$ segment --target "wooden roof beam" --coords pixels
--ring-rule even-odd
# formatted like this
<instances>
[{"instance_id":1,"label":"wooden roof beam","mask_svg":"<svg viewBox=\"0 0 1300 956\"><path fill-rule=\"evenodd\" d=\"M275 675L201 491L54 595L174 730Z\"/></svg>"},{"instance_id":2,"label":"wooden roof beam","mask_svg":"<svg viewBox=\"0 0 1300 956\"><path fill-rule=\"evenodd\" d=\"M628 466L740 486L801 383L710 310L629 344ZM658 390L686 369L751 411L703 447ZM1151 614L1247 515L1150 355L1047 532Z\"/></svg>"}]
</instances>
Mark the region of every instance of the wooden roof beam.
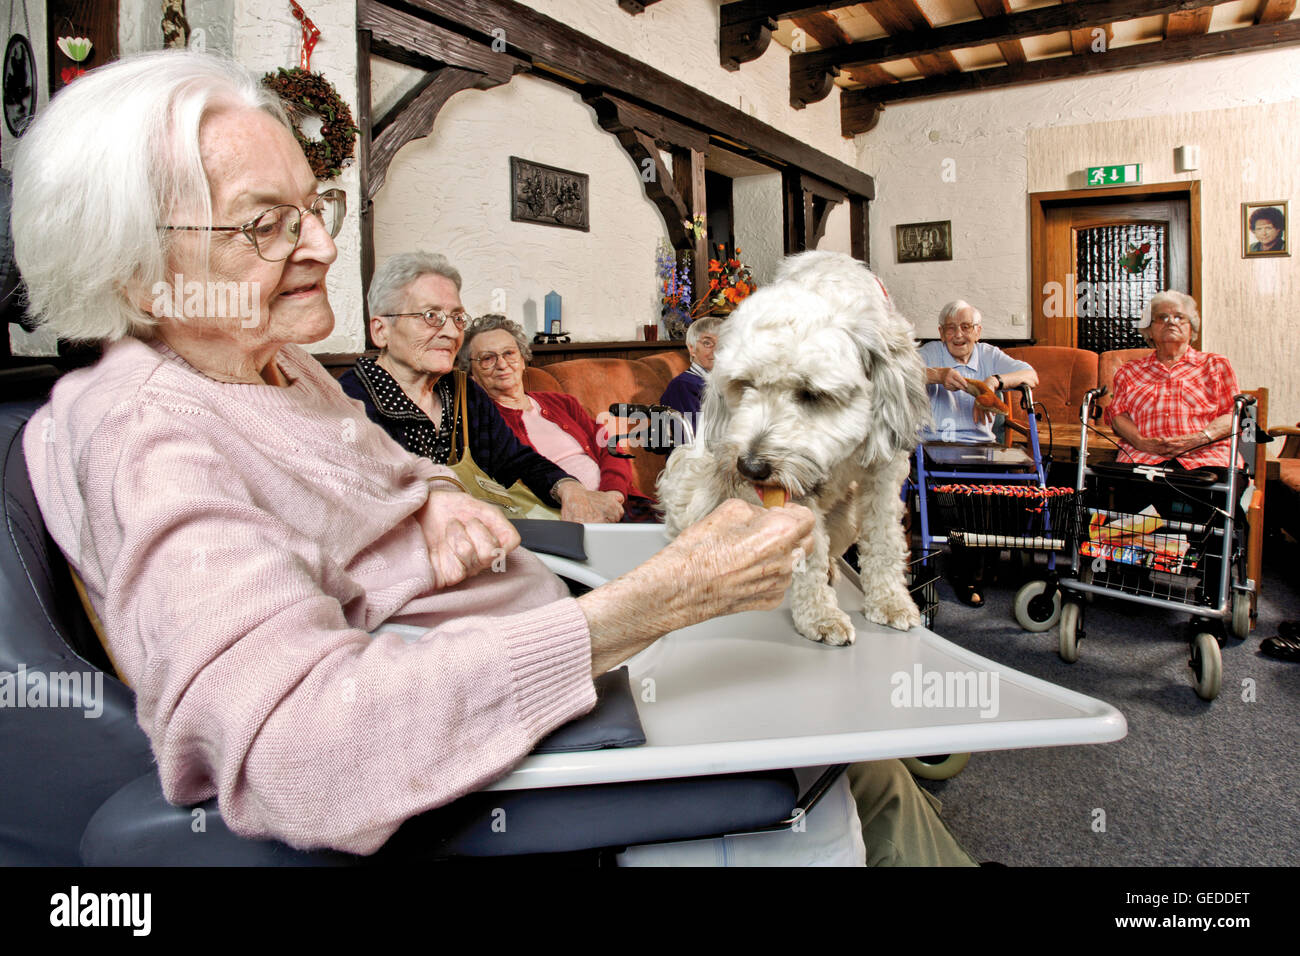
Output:
<instances>
[{"instance_id":1,"label":"wooden roof beam","mask_svg":"<svg viewBox=\"0 0 1300 956\"><path fill-rule=\"evenodd\" d=\"M847 137L866 130L864 123L884 104L958 93L999 88L1144 67L1159 63L1176 62L1300 45L1300 19L1280 23L1254 26L1203 35L1163 40L1111 50L1104 55L1059 57L1034 61L1021 65L970 71L955 75L904 82L859 90L843 90L841 96L841 133Z\"/></svg>"},{"instance_id":2,"label":"wooden roof beam","mask_svg":"<svg viewBox=\"0 0 1300 956\"><path fill-rule=\"evenodd\" d=\"M916 56L1018 40L1025 37L1104 26L1112 22L1210 7L1225 0L1082 0L1076 3L1037 8L1017 13L1004 14L942 27L928 27L830 49L791 56L791 73L813 73L819 70L842 69L889 62Z\"/></svg>"}]
</instances>

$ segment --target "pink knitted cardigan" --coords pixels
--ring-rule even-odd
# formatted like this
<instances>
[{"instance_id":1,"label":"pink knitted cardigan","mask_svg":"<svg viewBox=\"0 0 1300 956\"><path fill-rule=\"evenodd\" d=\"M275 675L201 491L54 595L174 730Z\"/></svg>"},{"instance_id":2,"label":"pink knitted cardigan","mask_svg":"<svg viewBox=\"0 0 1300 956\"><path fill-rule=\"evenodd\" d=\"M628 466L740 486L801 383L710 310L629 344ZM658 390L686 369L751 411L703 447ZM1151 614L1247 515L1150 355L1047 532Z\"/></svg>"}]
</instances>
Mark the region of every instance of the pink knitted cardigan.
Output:
<instances>
[{"instance_id":1,"label":"pink knitted cardigan","mask_svg":"<svg viewBox=\"0 0 1300 956\"><path fill-rule=\"evenodd\" d=\"M202 376L166 347L129 339L111 345L97 366L65 375L24 432L24 446L35 493L52 536L80 574L103 623L117 664L137 695L138 721L150 737L167 799L184 806L217 795L224 820L239 835L278 838L300 848L330 847L363 854L377 850L404 819L473 791L509 771L546 733L595 705L586 618L562 585L530 552L515 550L504 573L483 572L456 587L434 592L428 552L414 515L429 495L427 478L446 470L407 453L376 427L315 360L298 347L284 347L277 358L289 388L219 383ZM429 628L415 643L367 634L386 620Z\"/></svg>"}]
</instances>

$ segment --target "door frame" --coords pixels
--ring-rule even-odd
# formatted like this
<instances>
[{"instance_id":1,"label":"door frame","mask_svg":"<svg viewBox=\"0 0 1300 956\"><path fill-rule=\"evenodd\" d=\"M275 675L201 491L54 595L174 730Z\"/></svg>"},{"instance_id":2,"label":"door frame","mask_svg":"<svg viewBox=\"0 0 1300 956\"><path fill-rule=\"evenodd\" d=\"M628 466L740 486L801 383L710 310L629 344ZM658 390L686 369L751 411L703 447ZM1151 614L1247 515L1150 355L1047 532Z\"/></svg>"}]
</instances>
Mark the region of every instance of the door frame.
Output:
<instances>
[{"instance_id":1,"label":"door frame","mask_svg":"<svg viewBox=\"0 0 1300 956\"><path fill-rule=\"evenodd\" d=\"M1038 345L1047 316L1042 315L1043 289L1047 280L1047 268L1045 242L1046 224L1046 210L1057 207L1096 204L1101 205L1120 201L1135 202L1154 200L1184 199L1188 200L1189 230L1188 272L1190 292L1200 309L1203 305L1201 295L1201 183L1198 179L1165 183L1031 193L1029 197L1030 211L1030 240L1031 276L1029 313L1032 318L1033 340ZM1198 331L1195 344L1198 348L1201 337Z\"/></svg>"}]
</instances>

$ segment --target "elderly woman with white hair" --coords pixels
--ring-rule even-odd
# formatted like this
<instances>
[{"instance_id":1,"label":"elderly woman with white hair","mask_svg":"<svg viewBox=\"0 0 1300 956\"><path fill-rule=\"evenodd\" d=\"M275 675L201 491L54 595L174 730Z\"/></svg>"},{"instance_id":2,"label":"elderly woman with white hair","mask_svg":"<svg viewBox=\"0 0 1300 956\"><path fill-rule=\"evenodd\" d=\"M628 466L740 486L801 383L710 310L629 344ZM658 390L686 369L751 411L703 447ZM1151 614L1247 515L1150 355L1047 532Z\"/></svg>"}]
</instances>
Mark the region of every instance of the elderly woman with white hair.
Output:
<instances>
[{"instance_id":1,"label":"elderly woman with white hair","mask_svg":"<svg viewBox=\"0 0 1300 956\"><path fill-rule=\"evenodd\" d=\"M32 485L48 529L83 582L116 668L137 694L138 719L152 741L164 793L173 803L193 804L217 795L225 823L241 835L371 854L408 818L486 785L510 770L546 733L594 706L594 678L668 632L718 615L778 605L791 580L794 548L811 549L812 514L800 507L769 510L730 500L639 568L576 599L530 552L498 510L459 491L449 471L391 441L300 345L324 339L335 323L325 285L346 203L340 189L320 189L279 104L242 67L218 58L178 50L121 60L77 78L44 110L20 142L14 172L13 232L33 315L61 338L102 343L100 362L62 377L22 437ZM386 621L422 627L417 641L369 634ZM417 298L413 310L456 305ZM238 309L213 303L233 289Z\"/></svg>"},{"instance_id":2,"label":"elderly woman with white hair","mask_svg":"<svg viewBox=\"0 0 1300 956\"><path fill-rule=\"evenodd\" d=\"M524 369L532 357L531 347L521 326L501 314L488 314L473 320L466 329L458 363L494 402L503 420L520 442L550 460L583 483L588 491L602 495L612 520L630 522L654 522L660 520L653 510L654 501L639 492L629 459L615 456L608 448L605 432L574 396L561 392L524 390Z\"/></svg>"},{"instance_id":3,"label":"elderly woman with white hair","mask_svg":"<svg viewBox=\"0 0 1300 956\"><path fill-rule=\"evenodd\" d=\"M710 316L696 320L688 327L685 340L691 363L687 369L671 380L660 399L660 404L673 408L682 413L695 430L697 426L705 388L714 363L714 356L723 322L720 317Z\"/></svg>"},{"instance_id":4,"label":"elderly woman with white hair","mask_svg":"<svg viewBox=\"0 0 1300 956\"><path fill-rule=\"evenodd\" d=\"M1203 467L1227 469L1231 445L1225 440L1231 427L1233 400L1238 391L1237 378L1226 357L1191 348L1192 335L1199 330L1200 318L1195 300L1185 293L1171 290L1156 293L1146 304L1137 328L1154 350L1150 356L1125 363L1115 372L1112 401L1106 410L1107 420L1120 439L1120 461L1138 464L1165 464L1185 470Z\"/></svg>"},{"instance_id":5,"label":"elderly woman with white hair","mask_svg":"<svg viewBox=\"0 0 1300 956\"><path fill-rule=\"evenodd\" d=\"M578 522L617 522L622 515L622 508L516 438L480 385L453 369L469 319L460 301L461 275L442 255L412 251L392 256L374 273L368 293L371 337L380 350L378 357L362 356L339 380L344 392L363 404L369 417L407 450L439 464L469 460L506 492L521 481L533 494L524 501L533 517L550 517L558 507L561 519Z\"/></svg>"}]
</instances>

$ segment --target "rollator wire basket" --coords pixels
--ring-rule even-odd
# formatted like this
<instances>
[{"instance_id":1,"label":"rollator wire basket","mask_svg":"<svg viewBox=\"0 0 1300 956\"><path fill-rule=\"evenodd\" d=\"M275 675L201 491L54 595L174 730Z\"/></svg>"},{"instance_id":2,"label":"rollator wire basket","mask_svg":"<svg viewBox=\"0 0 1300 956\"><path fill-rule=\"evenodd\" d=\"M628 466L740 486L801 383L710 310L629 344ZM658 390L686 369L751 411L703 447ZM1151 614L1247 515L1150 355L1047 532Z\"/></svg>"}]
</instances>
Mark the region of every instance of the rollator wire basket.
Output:
<instances>
[{"instance_id":1,"label":"rollator wire basket","mask_svg":"<svg viewBox=\"0 0 1300 956\"><path fill-rule=\"evenodd\" d=\"M1190 605L1201 605L1205 599L1204 580L1207 554L1222 549L1216 539L1219 534L1212 521L1201 522L1164 519L1151 507L1140 513L1119 512L1089 504L1080 496L1076 517L1078 566L1080 579L1121 593L1160 598Z\"/></svg>"},{"instance_id":2,"label":"rollator wire basket","mask_svg":"<svg viewBox=\"0 0 1300 956\"><path fill-rule=\"evenodd\" d=\"M939 602L937 584L940 577L940 565L941 551L936 548L914 552L909 560L906 569L906 580L909 592L922 617L923 627L932 630Z\"/></svg>"},{"instance_id":3,"label":"rollator wire basket","mask_svg":"<svg viewBox=\"0 0 1300 956\"><path fill-rule=\"evenodd\" d=\"M949 541L970 547L980 547L1056 551L1065 549L1069 522L1074 518L1074 488L1016 484L945 484L932 489L941 513L950 529Z\"/></svg>"}]
</instances>

